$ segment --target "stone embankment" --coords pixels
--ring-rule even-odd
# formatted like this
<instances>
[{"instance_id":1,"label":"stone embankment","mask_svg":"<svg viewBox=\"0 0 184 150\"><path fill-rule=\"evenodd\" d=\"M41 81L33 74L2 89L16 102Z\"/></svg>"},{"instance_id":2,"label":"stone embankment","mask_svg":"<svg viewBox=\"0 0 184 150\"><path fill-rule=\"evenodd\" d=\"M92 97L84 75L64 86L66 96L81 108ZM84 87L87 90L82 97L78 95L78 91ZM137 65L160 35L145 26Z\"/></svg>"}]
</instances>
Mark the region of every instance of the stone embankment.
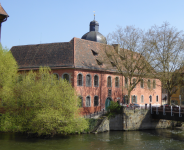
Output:
<instances>
[{"instance_id":1,"label":"stone embankment","mask_svg":"<svg viewBox=\"0 0 184 150\"><path fill-rule=\"evenodd\" d=\"M98 123L98 124L93 131L94 133L107 131L112 130L138 130L155 129L162 129L166 128L175 127L177 123L176 121L159 119L152 119L151 115L150 110L141 109L129 110L125 108L123 108L122 114L116 115L115 118L108 119L107 117L104 117L101 122Z\"/></svg>"}]
</instances>

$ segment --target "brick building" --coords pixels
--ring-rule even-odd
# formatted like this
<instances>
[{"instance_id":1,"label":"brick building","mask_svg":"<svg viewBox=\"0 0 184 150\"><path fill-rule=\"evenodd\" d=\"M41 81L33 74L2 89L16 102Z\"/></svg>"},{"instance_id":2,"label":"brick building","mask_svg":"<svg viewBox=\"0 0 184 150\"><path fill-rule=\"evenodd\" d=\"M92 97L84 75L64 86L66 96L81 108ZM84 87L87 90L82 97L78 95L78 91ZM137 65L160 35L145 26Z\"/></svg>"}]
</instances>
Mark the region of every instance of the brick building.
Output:
<instances>
[{"instance_id":1,"label":"brick building","mask_svg":"<svg viewBox=\"0 0 184 150\"><path fill-rule=\"evenodd\" d=\"M107 45L105 37L100 33L98 31L99 23L93 20L90 24L90 31L83 36L82 35L82 39L74 37L71 41L62 43L57 43L39 44L33 45L15 46L10 49L19 66L19 71L38 70L40 66L49 66L54 74L59 78L65 79L69 81L76 90L82 101L82 110L83 114L91 113L105 109L109 104L109 100L118 101L121 103L127 103L125 97L127 93L123 88L125 85L125 78L120 75L115 71L111 69L107 71L104 64L100 62L100 58L105 55L104 48L109 49L115 50L119 45ZM137 103L142 105L151 103L154 105L161 105L161 84L159 80L155 79L148 79L151 84L155 84L154 90L148 90L148 87L138 84L134 89L131 94L131 102Z\"/></svg>"}]
</instances>

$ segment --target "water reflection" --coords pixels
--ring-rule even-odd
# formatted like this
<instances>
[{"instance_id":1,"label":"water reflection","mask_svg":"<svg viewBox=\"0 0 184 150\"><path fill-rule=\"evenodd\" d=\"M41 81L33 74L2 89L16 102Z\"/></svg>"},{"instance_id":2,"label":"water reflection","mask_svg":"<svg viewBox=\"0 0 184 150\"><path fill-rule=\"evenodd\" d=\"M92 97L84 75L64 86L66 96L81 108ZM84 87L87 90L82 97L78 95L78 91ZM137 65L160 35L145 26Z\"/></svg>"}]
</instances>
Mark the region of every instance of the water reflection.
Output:
<instances>
[{"instance_id":1,"label":"water reflection","mask_svg":"<svg viewBox=\"0 0 184 150\"><path fill-rule=\"evenodd\" d=\"M52 139L27 139L24 135L8 133L0 133L0 150L34 150L72 150L121 150L119 149L128 150L149 150L153 149L162 150L180 150L184 149L184 131L178 130L169 130L163 129L162 130L158 130L136 131L125 131L127 132L119 131L113 131L104 133L96 134L71 135L69 136L57 136Z\"/></svg>"}]
</instances>

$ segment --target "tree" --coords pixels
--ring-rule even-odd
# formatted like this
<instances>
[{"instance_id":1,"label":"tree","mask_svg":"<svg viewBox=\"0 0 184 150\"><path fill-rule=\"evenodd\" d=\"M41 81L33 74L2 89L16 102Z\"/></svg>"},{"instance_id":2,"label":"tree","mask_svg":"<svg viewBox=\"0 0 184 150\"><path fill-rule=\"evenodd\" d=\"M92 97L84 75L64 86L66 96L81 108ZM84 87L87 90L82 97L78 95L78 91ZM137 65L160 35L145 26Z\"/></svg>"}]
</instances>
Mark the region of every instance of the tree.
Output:
<instances>
[{"instance_id":1,"label":"tree","mask_svg":"<svg viewBox=\"0 0 184 150\"><path fill-rule=\"evenodd\" d=\"M10 94L12 93L11 88L15 82L16 80L15 81L17 74L17 70L18 68L17 63L14 58L10 51L9 52L7 48L3 48L1 44L0 47L0 96L1 96L3 92L3 88L4 90L5 88L9 95ZM2 100L1 98L0 101Z\"/></svg>"},{"instance_id":2,"label":"tree","mask_svg":"<svg viewBox=\"0 0 184 150\"><path fill-rule=\"evenodd\" d=\"M174 92L175 93L178 89L179 84L181 81L181 76L183 64L183 60L184 43L183 32L179 31L175 28L174 27L170 27L169 23L165 22L162 26L154 26L147 32L148 38L149 36L147 43L148 48L152 50L153 52L151 57L155 60L151 63L153 64L157 64L157 67L155 68L157 72L156 77L160 79L162 83L162 88L166 89L168 93L168 104L171 104L170 98Z\"/></svg>"},{"instance_id":3,"label":"tree","mask_svg":"<svg viewBox=\"0 0 184 150\"><path fill-rule=\"evenodd\" d=\"M31 71L25 74L20 74L18 81L13 88L13 96L3 95L2 97L6 105L6 113L5 118L2 124L1 130L8 131L30 132L34 133L38 133L38 135L53 135L56 133L66 134L71 133L76 131L80 132L87 128L88 124L86 120L82 117L80 117L79 112L79 100L76 93L71 84L66 81L58 79L54 76L50 74L51 70L48 68L41 68L36 72Z\"/></svg>"},{"instance_id":4,"label":"tree","mask_svg":"<svg viewBox=\"0 0 184 150\"><path fill-rule=\"evenodd\" d=\"M147 37L145 33L141 30L132 26L127 26L126 28L118 27L116 31L108 35L107 40L108 40L108 44L112 44L114 46L115 50L113 49L109 49L105 48L105 52L106 56L101 60L107 64L107 68L110 67L114 69L117 73L125 77L125 85L123 88L127 90L128 94L128 103L129 101L131 92L139 82L144 80L144 84L148 83L147 82L146 77L149 77L147 73L154 73L154 67L156 66L151 66L150 63L151 63L153 58L151 56L153 52L152 50L148 49L148 46L146 46L147 42ZM114 45L111 43L116 43L120 45Z\"/></svg>"}]
</instances>

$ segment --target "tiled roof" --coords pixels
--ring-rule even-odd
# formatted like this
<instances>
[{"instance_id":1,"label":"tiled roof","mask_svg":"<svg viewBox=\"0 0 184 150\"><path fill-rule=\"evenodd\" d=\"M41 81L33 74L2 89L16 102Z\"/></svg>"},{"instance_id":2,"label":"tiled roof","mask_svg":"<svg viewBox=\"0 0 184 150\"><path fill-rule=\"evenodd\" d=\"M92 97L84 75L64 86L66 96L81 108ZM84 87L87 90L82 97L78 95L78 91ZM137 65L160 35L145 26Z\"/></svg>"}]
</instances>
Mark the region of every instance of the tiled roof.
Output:
<instances>
[{"instance_id":1,"label":"tiled roof","mask_svg":"<svg viewBox=\"0 0 184 150\"><path fill-rule=\"evenodd\" d=\"M59 67L69 66L73 66L74 64L73 59L74 61L73 50L73 40L69 41L71 42L61 43L53 43L45 44L29 45L19 46L15 46L11 48L11 51L18 64L19 68L19 69L24 68L39 68L40 66Z\"/></svg>"},{"instance_id":2,"label":"tiled roof","mask_svg":"<svg viewBox=\"0 0 184 150\"><path fill-rule=\"evenodd\" d=\"M0 13L1 15L5 15L5 16L9 17L9 16L1 5L0 3Z\"/></svg>"}]
</instances>

